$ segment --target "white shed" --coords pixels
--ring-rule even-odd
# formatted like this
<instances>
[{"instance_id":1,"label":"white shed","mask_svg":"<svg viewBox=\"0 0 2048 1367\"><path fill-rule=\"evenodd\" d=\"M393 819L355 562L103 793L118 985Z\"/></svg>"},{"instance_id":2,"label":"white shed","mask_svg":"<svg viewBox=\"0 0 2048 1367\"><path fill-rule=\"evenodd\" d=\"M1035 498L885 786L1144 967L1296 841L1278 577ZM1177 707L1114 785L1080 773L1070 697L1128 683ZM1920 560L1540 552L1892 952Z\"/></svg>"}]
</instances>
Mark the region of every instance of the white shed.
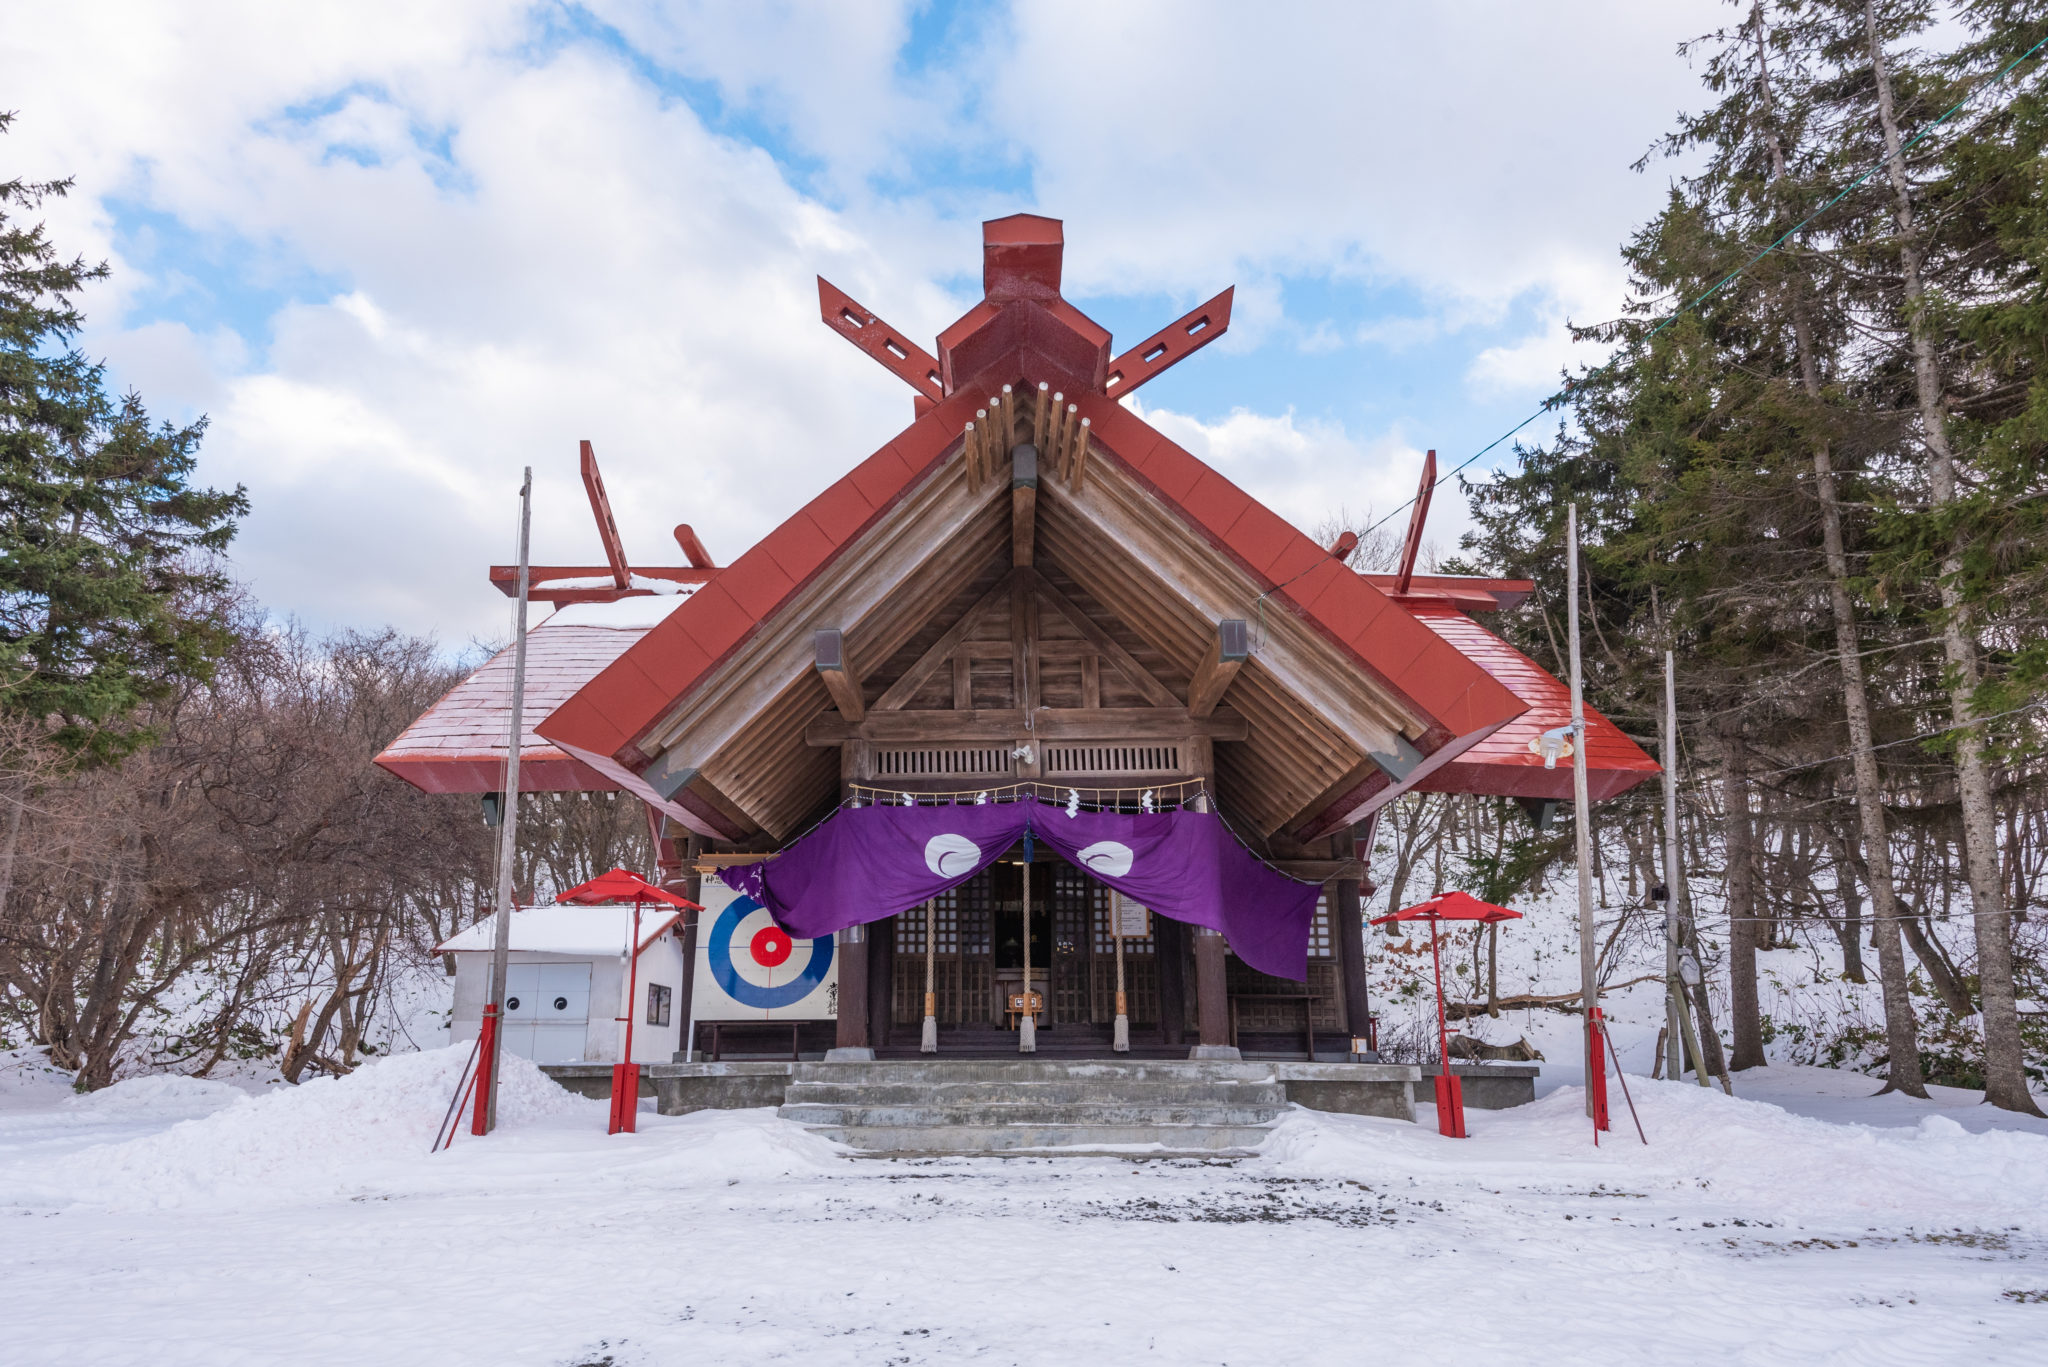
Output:
<instances>
[{"instance_id":1,"label":"white shed","mask_svg":"<svg viewBox=\"0 0 2048 1367\"><path fill-rule=\"evenodd\" d=\"M513 910L505 1008L505 1049L539 1063L622 1063L627 1014L634 1011L632 1063L669 1063L680 1048L688 1007L679 999L684 959L674 931L680 915L668 906L641 907L638 972L629 971L635 909L632 905L548 905ZM495 920L487 917L436 948L451 957L455 972L452 1042L476 1039L489 982Z\"/></svg>"}]
</instances>

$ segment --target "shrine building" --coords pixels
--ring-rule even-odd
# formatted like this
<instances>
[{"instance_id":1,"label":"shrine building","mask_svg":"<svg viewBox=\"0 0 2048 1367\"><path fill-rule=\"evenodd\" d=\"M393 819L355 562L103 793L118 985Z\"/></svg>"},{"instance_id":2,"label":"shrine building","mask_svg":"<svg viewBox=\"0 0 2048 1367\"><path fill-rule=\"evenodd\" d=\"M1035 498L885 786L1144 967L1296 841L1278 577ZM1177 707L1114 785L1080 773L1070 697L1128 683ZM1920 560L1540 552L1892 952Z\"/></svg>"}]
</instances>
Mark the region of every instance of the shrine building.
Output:
<instances>
[{"instance_id":1,"label":"shrine building","mask_svg":"<svg viewBox=\"0 0 2048 1367\"><path fill-rule=\"evenodd\" d=\"M1362 902L1376 814L1406 792L1511 795L1537 815L1571 798L1572 766L1537 742L1570 719L1566 688L1484 624L1531 594L1531 583L1414 573L1435 462L1431 458L1397 569L1363 574L1230 482L1119 402L1228 328L1229 289L1127 350L1061 295L1062 224L1019 214L984 224L984 297L925 349L820 278L822 320L912 389L913 420L744 553L719 566L688 526L676 529L685 564L650 569L627 561L588 442L582 464L606 563L532 567L529 596L556 609L529 631L521 776L525 791L614 791L645 805L657 839L660 882L705 904L680 927L689 1058L1013 1057L1354 1060L1371 1047ZM392 743L377 763L425 791L493 799L505 782L512 654L508 647L455 688ZM1649 756L1589 707L1586 754L1592 799L1614 797L1657 771ZM517 567L493 566L492 584L515 593Z\"/></svg>"}]
</instances>

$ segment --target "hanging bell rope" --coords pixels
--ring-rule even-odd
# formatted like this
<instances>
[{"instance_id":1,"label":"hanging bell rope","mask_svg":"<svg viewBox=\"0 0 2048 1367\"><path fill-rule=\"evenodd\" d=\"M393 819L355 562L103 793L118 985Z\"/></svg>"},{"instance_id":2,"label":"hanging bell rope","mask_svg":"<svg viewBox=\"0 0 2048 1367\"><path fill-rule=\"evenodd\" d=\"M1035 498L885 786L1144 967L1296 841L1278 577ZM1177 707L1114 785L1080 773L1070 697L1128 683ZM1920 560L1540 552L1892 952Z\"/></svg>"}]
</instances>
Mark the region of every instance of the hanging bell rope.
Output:
<instances>
[{"instance_id":1,"label":"hanging bell rope","mask_svg":"<svg viewBox=\"0 0 2048 1367\"><path fill-rule=\"evenodd\" d=\"M1121 894L1112 889L1110 906L1111 924L1115 955L1115 1013L1112 1048L1114 1052L1127 1053L1130 1049L1128 1008L1126 991L1123 934L1123 902Z\"/></svg>"},{"instance_id":2,"label":"hanging bell rope","mask_svg":"<svg viewBox=\"0 0 2048 1367\"><path fill-rule=\"evenodd\" d=\"M1021 908L1023 959L1022 996L1019 1003L1022 1013L1019 1024L1019 1053L1036 1053L1036 1030L1032 994L1031 879L1034 848L1031 833L1027 828L1023 841L1022 888Z\"/></svg>"},{"instance_id":3,"label":"hanging bell rope","mask_svg":"<svg viewBox=\"0 0 2048 1367\"><path fill-rule=\"evenodd\" d=\"M926 900L925 909L925 962L924 1007L920 1053L937 1053L937 1030L935 984L935 916L936 898Z\"/></svg>"}]
</instances>

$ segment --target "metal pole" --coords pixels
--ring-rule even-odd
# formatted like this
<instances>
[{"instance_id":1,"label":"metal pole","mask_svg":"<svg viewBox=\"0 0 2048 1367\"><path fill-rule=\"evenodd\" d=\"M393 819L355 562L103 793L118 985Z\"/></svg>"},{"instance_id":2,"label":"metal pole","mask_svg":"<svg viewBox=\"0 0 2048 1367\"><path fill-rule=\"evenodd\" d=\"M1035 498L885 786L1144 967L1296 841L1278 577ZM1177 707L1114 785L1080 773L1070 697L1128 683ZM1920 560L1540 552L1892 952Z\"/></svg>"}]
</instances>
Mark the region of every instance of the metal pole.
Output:
<instances>
[{"instance_id":1,"label":"metal pole","mask_svg":"<svg viewBox=\"0 0 2048 1367\"><path fill-rule=\"evenodd\" d=\"M1596 951L1590 866L1589 808L1579 614L1578 530L1575 504L1568 505L1567 546L1569 675L1573 753L1573 779L1582 990L1585 1027L1585 1060L1587 1068L1587 1114L1594 1114L1594 1090L1604 1079L1595 1079L1591 1071L1594 1060L1593 1034L1598 998Z\"/></svg>"},{"instance_id":2,"label":"metal pole","mask_svg":"<svg viewBox=\"0 0 2048 1367\"><path fill-rule=\"evenodd\" d=\"M530 565L531 467L526 467L521 488L513 678L505 795L502 806L498 866L497 902L490 985L485 1011L492 1025L486 1091L482 1101L485 1131L495 1128L503 1042L502 1031L496 1027L502 1019L508 969L522 741Z\"/></svg>"},{"instance_id":3,"label":"metal pole","mask_svg":"<svg viewBox=\"0 0 2048 1367\"><path fill-rule=\"evenodd\" d=\"M1679 856L1677 789L1677 729L1675 699L1675 672L1673 651L1664 651L1664 710L1661 744L1663 766L1665 911L1668 1028L1667 1035L1667 1075L1675 1082L1684 1072L1683 1016L1686 1010L1679 978L1680 938L1677 889L1681 875ZM1698 1081L1707 1086L1703 1072Z\"/></svg>"}]
</instances>

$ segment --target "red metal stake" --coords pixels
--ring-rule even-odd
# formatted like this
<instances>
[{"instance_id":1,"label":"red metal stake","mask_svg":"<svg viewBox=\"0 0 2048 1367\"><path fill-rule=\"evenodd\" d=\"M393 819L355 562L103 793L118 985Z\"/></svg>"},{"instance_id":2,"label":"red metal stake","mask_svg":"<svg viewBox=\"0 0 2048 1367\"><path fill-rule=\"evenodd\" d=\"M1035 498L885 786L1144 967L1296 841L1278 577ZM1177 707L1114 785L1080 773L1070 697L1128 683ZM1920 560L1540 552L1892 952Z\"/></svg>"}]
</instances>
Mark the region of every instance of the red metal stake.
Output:
<instances>
[{"instance_id":1,"label":"red metal stake","mask_svg":"<svg viewBox=\"0 0 2048 1367\"><path fill-rule=\"evenodd\" d=\"M1439 1021L1440 1055L1440 1075L1434 1080L1440 1134L1449 1137L1467 1138L1460 1080L1452 1073L1447 1044L1447 1023L1441 977L1439 918L1431 917L1433 961Z\"/></svg>"},{"instance_id":2,"label":"red metal stake","mask_svg":"<svg viewBox=\"0 0 2048 1367\"><path fill-rule=\"evenodd\" d=\"M491 1091L492 1064L495 1057L494 1046L498 1023L499 1004L491 1002L484 1007L480 1028L475 1110L473 1114L472 1133L478 1137L488 1133L488 1108Z\"/></svg>"},{"instance_id":3,"label":"red metal stake","mask_svg":"<svg viewBox=\"0 0 2048 1367\"><path fill-rule=\"evenodd\" d=\"M1598 1146L1600 1132L1611 1129L1606 1082L1606 1068L1603 1044L1603 1013L1599 1007L1592 1007L1589 1012L1588 1036L1589 1040L1589 1069L1588 1086L1590 1091L1595 1142Z\"/></svg>"}]
</instances>

